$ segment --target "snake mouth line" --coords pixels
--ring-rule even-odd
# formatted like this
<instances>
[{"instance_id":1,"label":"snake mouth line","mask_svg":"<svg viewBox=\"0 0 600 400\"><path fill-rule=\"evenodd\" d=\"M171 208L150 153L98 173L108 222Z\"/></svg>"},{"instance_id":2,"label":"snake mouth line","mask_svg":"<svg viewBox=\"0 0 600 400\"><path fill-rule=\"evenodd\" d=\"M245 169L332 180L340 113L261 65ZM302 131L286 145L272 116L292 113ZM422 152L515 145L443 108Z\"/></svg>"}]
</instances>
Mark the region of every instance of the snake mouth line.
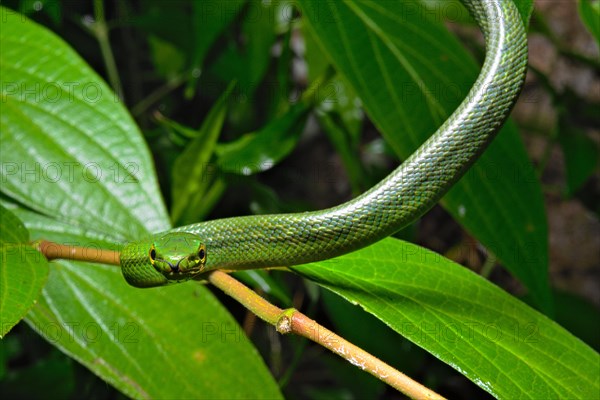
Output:
<instances>
[{"instance_id":1,"label":"snake mouth line","mask_svg":"<svg viewBox=\"0 0 600 400\"><path fill-rule=\"evenodd\" d=\"M191 270L189 271L182 271L180 268L180 263L185 260L184 259L180 259L175 265L172 263L166 260L159 260L168 264L171 270L167 273L170 275L175 275L184 274L184 272L189 272L187 273L193 274L200 273L202 269L201 267L198 271Z\"/></svg>"},{"instance_id":2,"label":"snake mouth line","mask_svg":"<svg viewBox=\"0 0 600 400\"><path fill-rule=\"evenodd\" d=\"M177 274L181 272L179 266L182 260L179 260L176 265L166 260L158 259L155 261L160 261L165 263L168 264L171 270L169 273L170 275Z\"/></svg>"}]
</instances>

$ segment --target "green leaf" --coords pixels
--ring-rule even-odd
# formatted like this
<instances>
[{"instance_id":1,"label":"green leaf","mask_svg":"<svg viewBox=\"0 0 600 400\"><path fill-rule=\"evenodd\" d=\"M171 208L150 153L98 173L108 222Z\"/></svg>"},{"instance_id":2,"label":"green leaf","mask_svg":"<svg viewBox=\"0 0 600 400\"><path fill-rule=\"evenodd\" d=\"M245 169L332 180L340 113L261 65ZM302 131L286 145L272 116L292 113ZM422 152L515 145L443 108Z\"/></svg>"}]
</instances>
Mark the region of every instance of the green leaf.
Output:
<instances>
[{"instance_id":1,"label":"green leaf","mask_svg":"<svg viewBox=\"0 0 600 400\"><path fill-rule=\"evenodd\" d=\"M255 215L261 215L281 213L288 213L312 210L311 206L304 201L300 200L282 200L274 189L262 183L255 179L247 179L244 183L248 186L251 191L251 197L252 199L249 205L251 213Z\"/></svg>"},{"instance_id":2,"label":"green leaf","mask_svg":"<svg viewBox=\"0 0 600 400\"><path fill-rule=\"evenodd\" d=\"M375 2L326 2L300 0L304 16L338 71L360 97L369 116L399 157L406 159L437 129L466 96L478 73L478 68L472 57L441 23L430 18L428 13L419 11L415 4L398 1L386 2L386 8ZM443 200L442 205L469 231L497 256L509 270L525 284L539 304L546 310L552 309L547 272L547 228L540 186L514 125L506 124L492 145L464 178L460 180Z\"/></svg>"},{"instance_id":3,"label":"green leaf","mask_svg":"<svg viewBox=\"0 0 600 400\"><path fill-rule=\"evenodd\" d=\"M534 4L533 0L513 0L521 16L523 22L525 26L528 26L534 8Z\"/></svg>"},{"instance_id":4,"label":"green leaf","mask_svg":"<svg viewBox=\"0 0 600 400\"><path fill-rule=\"evenodd\" d=\"M427 13L436 20L445 21L456 23L475 23L469 13L464 7L461 1L457 0L419 0L427 9ZM527 26L533 10L533 0L513 0L521 16L523 23ZM413 5L411 12L418 12L416 8Z\"/></svg>"},{"instance_id":5,"label":"green leaf","mask_svg":"<svg viewBox=\"0 0 600 400\"><path fill-rule=\"evenodd\" d=\"M262 2L256 1L245 2L241 32L246 39L241 46L238 40L231 38L223 49L221 55L211 66L212 71L226 82L237 79L239 83L240 94L248 100L253 99L254 93L263 79L271 61L270 52L276 38L274 13L279 1ZM229 2L220 2L221 5ZM219 8L229 8L220 6Z\"/></svg>"},{"instance_id":6,"label":"green leaf","mask_svg":"<svg viewBox=\"0 0 600 400\"><path fill-rule=\"evenodd\" d=\"M165 116L159 112L155 112L154 116L157 122L165 128L169 132L173 132L175 135L170 136L175 143L183 145L187 142L183 138L193 139L201 135L201 131L197 129L192 128L179 123Z\"/></svg>"},{"instance_id":7,"label":"green leaf","mask_svg":"<svg viewBox=\"0 0 600 400\"><path fill-rule=\"evenodd\" d=\"M302 101L291 106L289 110L280 117L272 120L265 126L257 132L248 133L233 142L219 144L216 149L218 166L221 171L242 175L249 175L268 170L290 153L294 148L304 127L310 108L307 102Z\"/></svg>"},{"instance_id":8,"label":"green leaf","mask_svg":"<svg viewBox=\"0 0 600 400\"><path fill-rule=\"evenodd\" d=\"M54 24L59 25L62 21L62 5L59 0L21 0L19 6L19 11L22 13L27 15L42 12L46 14L50 18Z\"/></svg>"},{"instance_id":9,"label":"green leaf","mask_svg":"<svg viewBox=\"0 0 600 400\"><path fill-rule=\"evenodd\" d=\"M43 238L59 242L117 250L124 242L170 227L146 144L127 112L101 79L58 37L23 17L2 8L0 66L2 70L2 111L0 118L2 194L30 210L12 205L12 210L25 224L33 239ZM194 283L152 290L139 290L126 285L117 267L61 261L52 263L48 282L38 303L25 319L42 336L127 395L138 398L199 398L280 397L279 389L259 356L233 319L206 289Z\"/></svg>"},{"instance_id":10,"label":"green leaf","mask_svg":"<svg viewBox=\"0 0 600 400\"><path fill-rule=\"evenodd\" d=\"M233 0L224 2L219 0L205 0L201 2L192 2L193 12L194 13L192 21L194 29L194 60L193 65L198 67L202 65L205 56L217 37L223 30L237 15L243 8L247 0Z\"/></svg>"},{"instance_id":11,"label":"green leaf","mask_svg":"<svg viewBox=\"0 0 600 400\"><path fill-rule=\"evenodd\" d=\"M558 289L553 289L553 296L555 299L555 307L556 311L554 320L569 331L582 340L596 351L600 351L600 314L600 309L588 300L573 293L566 292ZM528 304L532 303L530 296L525 296L521 299Z\"/></svg>"},{"instance_id":12,"label":"green leaf","mask_svg":"<svg viewBox=\"0 0 600 400\"><path fill-rule=\"evenodd\" d=\"M329 289L376 316L397 332L428 351L498 398L595 398L600 392L600 356L595 351L554 322L476 274L433 252L412 244L389 238L343 257L297 267L293 270Z\"/></svg>"},{"instance_id":13,"label":"green leaf","mask_svg":"<svg viewBox=\"0 0 600 400\"><path fill-rule=\"evenodd\" d=\"M344 338L400 370L406 373L416 372L421 365L426 353L421 349L397 334L388 326L372 315L328 290L323 290L321 295L324 308L336 329ZM396 349L394 353L389 353L391 348Z\"/></svg>"},{"instance_id":14,"label":"green leaf","mask_svg":"<svg viewBox=\"0 0 600 400\"><path fill-rule=\"evenodd\" d=\"M4 207L0 206L0 245L17 244L25 244L29 242L29 233L23 224L14 214Z\"/></svg>"},{"instance_id":15,"label":"green leaf","mask_svg":"<svg viewBox=\"0 0 600 400\"><path fill-rule=\"evenodd\" d=\"M193 66L200 67L203 63L207 52L214 43L218 36L234 19L243 8L246 0L232 0L225 2L218 0L205 0L202 2L191 2L193 13L192 23L194 32L193 61Z\"/></svg>"},{"instance_id":16,"label":"green leaf","mask_svg":"<svg viewBox=\"0 0 600 400\"><path fill-rule=\"evenodd\" d=\"M176 48L173 44L160 38L159 36L148 36L148 43L155 67L159 75L164 78L173 78L184 69L185 58L180 49Z\"/></svg>"},{"instance_id":17,"label":"green leaf","mask_svg":"<svg viewBox=\"0 0 600 400\"><path fill-rule=\"evenodd\" d=\"M600 309L585 299L566 292L556 291L555 295L556 301L556 321L580 338L597 351L600 351L600 316Z\"/></svg>"},{"instance_id":18,"label":"green leaf","mask_svg":"<svg viewBox=\"0 0 600 400\"><path fill-rule=\"evenodd\" d=\"M73 369L73 362L66 357L60 356L59 358L60 353L56 352L48 358L40 361L27 368L19 368L5 379L0 381L0 391L4 398L19 399L35 398L56 399L64 399L73 397L76 386L76 378ZM30 384L35 381L35 385Z\"/></svg>"},{"instance_id":19,"label":"green leaf","mask_svg":"<svg viewBox=\"0 0 600 400\"><path fill-rule=\"evenodd\" d=\"M140 9L139 14L131 16L131 24L146 33L148 38L159 38L163 41L172 45L174 50L186 57L193 52L195 42L189 38L193 36L193 19L188 9L190 3L186 0L171 0L170 2L154 1L147 1L140 4Z\"/></svg>"},{"instance_id":20,"label":"green leaf","mask_svg":"<svg viewBox=\"0 0 600 400\"><path fill-rule=\"evenodd\" d=\"M38 299L48 276L48 264L45 258L29 244L29 233L21 221L12 213L0 205L0 338L4 337L27 313Z\"/></svg>"},{"instance_id":21,"label":"green leaf","mask_svg":"<svg viewBox=\"0 0 600 400\"><path fill-rule=\"evenodd\" d=\"M406 339L400 336L377 318L352 304L328 290L323 290L321 296L324 307L328 317L332 322L336 332L344 338L406 374L412 375L422 366L426 354L423 350ZM377 380L371 376L366 375L361 378L357 376L351 376L352 380L360 382L360 387L350 382L346 383L356 392L358 398L376 398L381 392L383 382Z\"/></svg>"},{"instance_id":22,"label":"green leaf","mask_svg":"<svg viewBox=\"0 0 600 400\"><path fill-rule=\"evenodd\" d=\"M331 82L327 83L320 91L326 93L325 100L319 104L319 108L323 111L333 112L340 115L345 129L350 133L352 146L358 146L364 120L364 113L361 108L362 104L360 100L348 85L343 80L338 77L334 77ZM313 82L320 78L331 66L326 55L318 44L318 40L310 29L306 29L306 25L303 25L304 29L302 30L306 48L305 58L309 69L308 74L310 81Z\"/></svg>"},{"instance_id":23,"label":"green leaf","mask_svg":"<svg viewBox=\"0 0 600 400\"><path fill-rule=\"evenodd\" d=\"M272 61L268 75L268 79L264 80L263 87L265 87L269 97L258 97L259 101L264 102L265 111L261 113L261 117L267 120L275 118L283 111L287 110L291 102L295 102L295 97L298 93L296 90L294 78L290 70L290 67L294 61L293 40L293 30L291 26L291 22L287 21L284 31L280 34L281 38L277 42L281 44L280 54Z\"/></svg>"},{"instance_id":24,"label":"green leaf","mask_svg":"<svg viewBox=\"0 0 600 400\"><path fill-rule=\"evenodd\" d=\"M196 1L191 1L192 15L193 45L191 49L191 64L192 68L198 70L204 65L206 56L211 47L215 44L216 40L223 31L236 17L244 8L245 0L230 0L226 1L216 0L205 0L200 2ZM189 82L185 93L187 98L192 98L195 92L195 87L198 79L196 77Z\"/></svg>"},{"instance_id":25,"label":"green leaf","mask_svg":"<svg viewBox=\"0 0 600 400\"><path fill-rule=\"evenodd\" d=\"M0 66L2 70L2 112L0 118L0 138L2 142L1 164L2 192L13 199L27 205L38 212L70 223L111 232L115 238L134 238L167 228L169 223L161 197L154 194L159 192L148 151L136 125L110 89L61 39L7 9L2 9L6 17L2 19ZM32 47L25 47L22 41L25 36Z\"/></svg>"},{"instance_id":26,"label":"green leaf","mask_svg":"<svg viewBox=\"0 0 600 400\"><path fill-rule=\"evenodd\" d=\"M598 164L599 156L599 149L597 144L582 131L570 126L564 126L565 124L560 128L558 139L564 155L567 182L567 195L572 196L581 187L594 172Z\"/></svg>"},{"instance_id":27,"label":"green leaf","mask_svg":"<svg viewBox=\"0 0 600 400\"><path fill-rule=\"evenodd\" d=\"M360 100L348 85L337 76L319 91L327 93L326 99L320 103L316 113L319 123L339 155L342 161L350 182L353 195L357 195L370 187L369 180L363 170L358 153L364 118ZM311 30L304 28L303 33L306 49L305 59L309 68L309 77L312 82L321 76L330 66L326 56L318 44L317 40Z\"/></svg>"},{"instance_id":28,"label":"green leaf","mask_svg":"<svg viewBox=\"0 0 600 400\"><path fill-rule=\"evenodd\" d=\"M343 163L351 185L353 194L357 195L368 188L366 183L368 180L363 170L357 150L351 146L351 135L345 127L343 120L335 114L331 113L319 113L318 118L321 126L334 146Z\"/></svg>"},{"instance_id":29,"label":"green leaf","mask_svg":"<svg viewBox=\"0 0 600 400\"><path fill-rule=\"evenodd\" d=\"M219 136L221 132L227 111L227 104L230 96L235 86L235 82L232 82L208 113L197 135L187 146L175 161L172 172L173 178L172 194L173 202L171 214L172 220L183 224L197 222L202 215L206 192L214 182L214 176L208 172L212 169L209 163L214 153Z\"/></svg>"},{"instance_id":30,"label":"green leaf","mask_svg":"<svg viewBox=\"0 0 600 400\"><path fill-rule=\"evenodd\" d=\"M596 0L579 0L579 11L581 18L590 32L593 36L597 43L600 47L600 1Z\"/></svg>"}]
</instances>

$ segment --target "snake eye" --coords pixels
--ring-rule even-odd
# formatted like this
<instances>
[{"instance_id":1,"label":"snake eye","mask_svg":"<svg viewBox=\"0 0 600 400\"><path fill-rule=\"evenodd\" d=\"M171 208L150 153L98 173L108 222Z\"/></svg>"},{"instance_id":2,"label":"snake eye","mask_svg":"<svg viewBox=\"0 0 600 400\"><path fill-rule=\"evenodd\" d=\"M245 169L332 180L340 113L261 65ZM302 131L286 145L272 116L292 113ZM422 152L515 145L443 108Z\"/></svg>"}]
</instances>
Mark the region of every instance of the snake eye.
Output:
<instances>
[{"instance_id":1,"label":"snake eye","mask_svg":"<svg viewBox=\"0 0 600 400\"><path fill-rule=\"evenodd\" d=\"M156 251L154 246L153 244L149 252L149 255L151 263L154 264L154 263L156 256Z\"/></svg>"},{"instance_id":2,"label":"snake eye","mask_svg":"<svg viewBox=\"0 0 600 400\"><path fill-rule=\"evenodd\" d=\"M206 254L204 247L205 246L201 246L198 252L198 256L200 260L201 263L203 263L205 262Z\"/></svg>"}]
</instances>

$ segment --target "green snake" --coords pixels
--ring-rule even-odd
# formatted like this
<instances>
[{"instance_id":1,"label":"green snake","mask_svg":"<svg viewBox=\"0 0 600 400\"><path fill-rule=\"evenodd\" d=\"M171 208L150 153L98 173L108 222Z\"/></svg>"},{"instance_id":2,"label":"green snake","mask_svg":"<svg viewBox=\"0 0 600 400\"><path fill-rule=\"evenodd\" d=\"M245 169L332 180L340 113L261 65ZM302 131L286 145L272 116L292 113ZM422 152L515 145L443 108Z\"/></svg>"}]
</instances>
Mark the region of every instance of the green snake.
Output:
<instances>
[{"instance_id":1,"label":"green snake","mask_svg":"<svg viewBox=\"0 0 600 400\"><path fill-rule=\"evenodd\" d=\"M526 33L519 14L511 0L462 0L483 32L486 42L486 57L480 74L466 98L458 108L430 138L395 170L373 188L352 200L332 208L311 212L237 217L208 221L177 228L171 231L126 245L121 252L122 271L128 283L138 287L149 287L184 281L215 269L229 270L297 265L332 258L364 247L392 234L418 218L433 206L476 160L492 140L510 113L523 85L527 63Z\"/></svg>"}]
</instances>

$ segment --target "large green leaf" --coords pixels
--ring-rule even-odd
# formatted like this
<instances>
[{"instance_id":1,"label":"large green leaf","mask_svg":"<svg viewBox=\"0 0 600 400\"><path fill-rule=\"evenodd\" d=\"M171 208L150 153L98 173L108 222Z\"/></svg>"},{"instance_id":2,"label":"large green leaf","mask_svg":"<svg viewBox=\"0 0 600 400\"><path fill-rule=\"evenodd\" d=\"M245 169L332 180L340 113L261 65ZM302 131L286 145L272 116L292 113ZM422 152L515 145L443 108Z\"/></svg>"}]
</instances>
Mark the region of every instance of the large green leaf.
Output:
<instances>
[{"instance_id":1,"label":"large green leaf","mask_svg":"<svg viewBox=\"0 0 600 400\"><path fill-rule=\"evenodd\" d=\"M599 149L596 143L581 130L574 126L563 123L560 127L558 135L558 141L562 149L564 158L566 177L566 191L567 195L572 196L576 193L591 175L596 171L600 155Z\"/></svg>"},{"instance_id":2,"label":"large green leaf","mask_svg":"<svg viewBox=\"0 0 600 400\"><path fill-rule=\"evenodd\" d=\"M173 174L172 197L173 204L171 212L173 221L183 224L197 222L201 216L199 212L204 209L206 198L206 192L214 181L212 178L218 179L207 172L212 157L226 116L229 97L236 84L231 83L209 112L197 134L175 161L173 167L172 176Z\"/></svg>"},{"instance_id":3,"label":"large green leaf","mask_svg":"<svg viewBox=\"0 0 600 400\"><path fill-rule=\"evenodd\" d=\"M191 49L192 57L192 67L197 71L201 71L207 54L210 48L215 45L219 36L222 32L237 16L244 8L246 0L233 0L224 2L219 0L205 0L200 2L196 1L191 2L192 10L192 25L194 38ZM186 90L186 97L191 98L196 90L197 79L191 79ZM169 8L171 3L165 3Z\"/></svg>"},{"instance_id":4,"label":"large green leaf","mask_svg":"<svg viewBox=\"0 0 600 400\"><path fill-rule=\"evenodd\" d=\"M600 356L595 351L554 322L476 274L433 252L412 244L389 238L369 247L342 257L302 266L292 267L295 271L335 292L379 318L400 334L422 347L469 378L479 386L495 396L508 399L519 398L596 398L600 392Z\"/></svg>"},{"instance_id":5,"label":"large green leaf","mask_svg":"<svg viewBox=\"0 0 600 400\"><path fill-rule=\"evenodd\" d=\"M34 304L40 295L48 275L48 265L42 254L36 251L29 243L29 234L22 222L9 211L0 205L0 339L20 321Z\"/></svg>"},{"instance_id":6,"label":"large green leaf","mask_svg":"<svg viewBox=\"0 0 600 400\"><path fill-rule=\"evenodd\" d=\"M7 9L2 9L5 16L2 20L0 67L2 71L2 111L0 122L2 192L37 211L60 220L101 230L109 230L116 238L136 238L148 232L167 228L169 224L162 199L154 194L158 189L147 147L135 124L112 91L88 66L57 37Z\"/></svg>"},{"instance_id":7,"label":"large green leaf","mask_svg":"<svg viewBox=\"0 0 600 400\"><path fill-rule=\"evenodd\" d=\"M222 51L211 67L213 72L227 82L235 78L238 82L239 97L250 102L254 97L254 93L258 88L266 73L271 61L271 49L276 39L275 24L275 17L279 5L279 1L260 2L255 0L244 3L244 13L242 13L241 34L248 39L244 41L242 45L232 37L220 50ZM221 1L218 10L222 9L226 12L231 12L230 6L242 9L240 2ZM276 87L275 90L284 90Z\"/></svg>"},{"instance_id":8,"label":"large green leaf","mask_svg":"<svg viewBox=\"0 0 600 400\"><path fill-rule=\"evenodd\" d=\"M323 2L314 0L301 0L303 15L338 71L360 97L369 116L398 155L405 159L436 130L465 97L478 73L477 64L464 48L431 13L420 9L418 4L404 1L388 1L383 5L374 1ZM551 305L547 273L547 227L540 187L514 125L508 123L478 163L455 186L442 201L447 210L502 261L531 291L538 304L549 310Z\"/></svg>"},{"instance_id":9,"label":"large green leaf","mask_svg":"<svg viewBox=\"0 0 600 400\"><path fill-rule=\"evenodd\" d=\"M597 44L600 46L600 1L596 0L579 0L579 12L582 19L588 29L595 39Z\"/></svg>"},{"instance_id":10,"label":"large green leaf","mask_svg":"<svg viewBox=\"0 0 600 400\"><path fill-rule=\"evenodd\" d=\"M201 67L208 51L214 43L218 36L225 28L229 24L234 20L239 12L243 10L246 0L230 0L226 2L218 0L205 0L201 2L190 2L193 9L193 14L191 19L194 33L194 39L192 48L193 56L192 66L196 67Z\"/></svg>"},{"instance_id":11,"label":"large green leaf","mask_svg":"<svg viewBox=\"0 0 600 400\"><path fill-rule=\"evenodd\" d=\"M250 132L231 142L218 144L216 148L217 164L221 171L242 175L249 175L270 169L292 151L299 139L305 124L310 109L308 101L302 101L292 106L281 116L273 120L256 132Z\"/></svg>"},{"instance_id":12,"label":"large green leaf","mask_svg":"<svg viewBox=\"0 0 600 400\"><path fill-rule=\"evenodd\" d=\"M13 205L13 211L25 224L34 239L41 238L94 247L119 248L123 242L170 227L147 148L135 124L107 86L63 41L51 32L2 7L0 67L2 71L2 111L0 119L2 192L9 200L6 204L17 202L31 211ZM50 277L39 302L27 316L27 322L44 337L129 396L144 398L200 398L281 397L278 388L263 362L232 318L206 289L194 283L161 289L143 291L125 285L117 267L60 261L52 263Z\"/></svg>"}]
</instances>

